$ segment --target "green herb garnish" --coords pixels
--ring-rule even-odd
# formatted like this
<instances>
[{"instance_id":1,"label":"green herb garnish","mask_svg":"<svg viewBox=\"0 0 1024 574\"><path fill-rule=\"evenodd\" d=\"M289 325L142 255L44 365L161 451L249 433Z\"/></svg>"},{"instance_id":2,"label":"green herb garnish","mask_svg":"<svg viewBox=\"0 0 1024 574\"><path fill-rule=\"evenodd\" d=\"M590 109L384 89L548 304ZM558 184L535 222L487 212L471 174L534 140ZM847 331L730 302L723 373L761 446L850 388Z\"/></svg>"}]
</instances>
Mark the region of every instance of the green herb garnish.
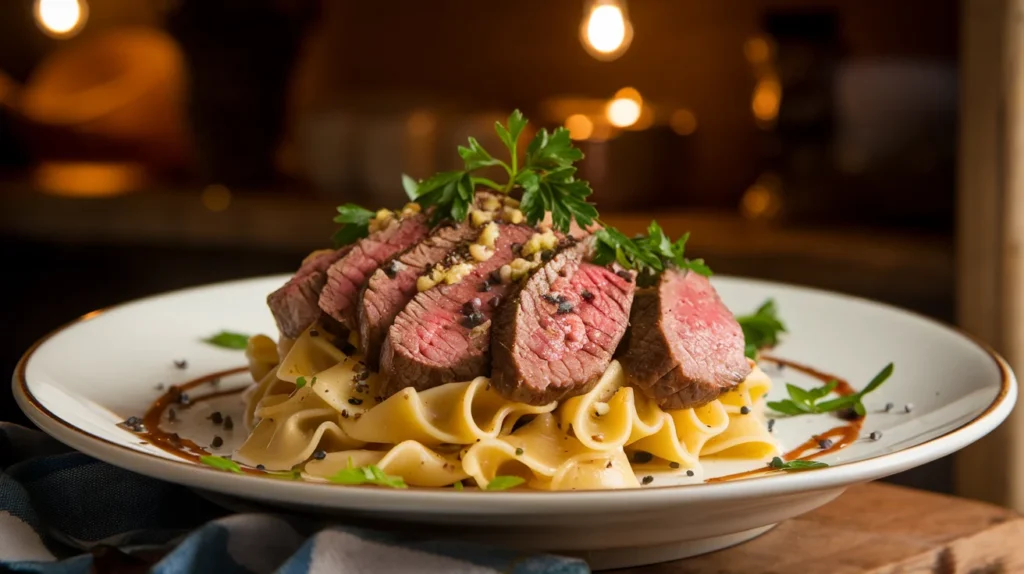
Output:
<instances>
[{"instance_id":1,"label":"green herb garnish","mask_svg":"<svg viewBox=\"0 0 1024 574\"><path fill-rule=\"evenodd\" d=\"M861 390L855 393L822 402L817 402L832 392L839 384L835 381L831 381L825 385L812 389L806 390L787 383L786 387L790 398L779 401L772 401L767 403L768 407L777 412L788 415L794 416L806 414L818 414L836 411L851 407L858 416L863 416L867 413L862 401L865 395L875 390L892 375L894 368L893 363L889 363Z\"/></svg>"},{"instance_id":2,"label":"green herb garnish","mask_svg":"<svg viewBox=\"0 0 1024 574\"><path fill-rule=\"evenodd\" d=\"M463 481L456 481L453 485L454 490L458 491L462 491L464 490L464 486L462 482Z\"/></svg>"},{"instance_id":3,"label":"green herb garnish","mask_svg":"<svg viewBox=\"0 0 1024 574\"><path fill-rule=\"evenodd\" d=\"M299 376L296 380L296 389L299 389L303 387L307 384L307 379L303 376ZM317 382L317 377L313 376L309 383L311 387Z\"/></svg>"},{"instance_id":4,"label":"green herb garnish","mask_svg":"<svg viewBox=\"0 0 1024 574\"><path fill-rule=\"evenodd\" d=\"M612 227L605 227L594 234L597 240L594 258L594 262L600 265L617 262L624 268L637 270L639 273L654 276L669 266L690 270L705 276L710 276L712 272L702 259L689 260L685 258L685 247L689 237L687 232L674 243L667 237L656 221L652 221L648 228L648 233L631 239Z\"/></svg>"},{"instance_id":5,"label":"green herb garnish","mask_svg":"<svg viewBox=\"0 0 1024 574\"><path fill-rule=\"evenodd\" d=\"M355 485L370 484L402 489L408 488L402 477L389 475L383 472L380 468L375 465L369 465L361 467L353 467L351 458L350 457L348 468L343 469L329 478L330 481L338 484Z\"/></svg>"},{"instance_id":6,"label":"green herb garnish","mask_svg":"<svg viewBox=\"0 0 1024 574\"><path fill-rule=\"evenodd\" d=\"M234 461L224 457L209 455L200 456L200 462L216 469L242 474L241 467Z\"/></svg>"},{"instance_id":7,"label":"green herb garnish","mask_svg":"<svg viewBox=\"0 0 1024 574\"><path fill-rule=\"evenodd\" d=\"M283 480L301 480L301 471L293 469L292 470L282 471L264 471L264 475L271 478Z\"/></svg>"},{"instance_id":8,"label":"green herb garnish","mask_svg":"<svg viewBox=\"0 0 1024 574\"><path fill-rule=\"evenodd\" d=\"M227 331L222 331L202 341L209 344L225 348L245 350L248 344L249 335Z\"/></svg>"},{"instance_id":9,"label":"green herb garnish","mask_svg":"<svg viewBox=\"0 0 1024 574\"><path fill-rule=\"evenodd\" d=\"M521 209L530 225L534 225L544 219L546 213L551 211L553 227L568 234L573 219L582 227L590 225L597 216L597 209L585 200L592 192L588 183L575 177L576 169L573 164L583 158L583 153L572 145L567 128L560 127L549 133L546 128L541 128L530 142L520 165L518 141L528 122L518 109L509 116L506 126L497 121L494 129L510 155L508 162L493 156L474 138L469 138L467 146L457 148L464 163L464 170L441 172L417 183L413 193L411 177L403 176L403 185L410 197L425 207L434 206L433 221L449 218L456 221L464 221L472 204L476 186L483 186L508 195L516 189L522 190ZM505 170L508 180L503 184L474 175L478 170L498 165Z\"/></svg>"},{"instance_id":10,"label":"green herb garnish","mask_svg":"<svg viewBox=\"0 0 1024 574\"><path fill-rule=\"evenodd\" d=\"M486 490L491 491L495 491L506 490L520 485L526 482L524 478L517 476L496 476L486 485Z\"/></svg>"},{"instance_id":11,"label":"green herb garnish","mask_svg":"<svg viewBox=\"0 0 1024 574\"><path fill-rule=\"evenodd\" d=\"M374 218L375 213L355 204L350 203L337 207L338 214L333 221L343 226L331 237L335 247L340 247L354 242L359 239L367 236L369 232L369 222Z\"/></svg>"},{"instance_id":12,"label":"green herb garnish","mask_svg":"<svg viewBox=\"0 0 1024 574\"><path fill-rule=\"evenodd\" d=\"M786 328L779 318L776 305L774 299L768 299L759 307L755 313L736 317L743 331L745 339L745 355L750 358L755 358L760 349L773 347L778 343L779 335L786 332Z\"/></svg>"},{"instance_id":13,"label":"green herb garnish","mask_svg":"<svg viewBox=\"0 0 1024 574\"><path fill-rule=\"evenodd\" d=\"M784 461L779 457L774 457L768 465L772 469L788 471L801 471L829 467L827 463L817 461L803 460Z\"/></svg>"}]
</instances>

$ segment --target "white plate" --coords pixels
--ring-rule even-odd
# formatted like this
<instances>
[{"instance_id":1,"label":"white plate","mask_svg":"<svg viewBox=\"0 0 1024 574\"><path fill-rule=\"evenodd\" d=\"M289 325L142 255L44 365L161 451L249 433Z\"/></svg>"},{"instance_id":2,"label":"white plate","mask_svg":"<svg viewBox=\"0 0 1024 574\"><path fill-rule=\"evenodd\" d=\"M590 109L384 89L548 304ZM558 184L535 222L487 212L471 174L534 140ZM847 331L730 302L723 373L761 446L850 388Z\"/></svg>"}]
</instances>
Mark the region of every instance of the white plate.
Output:
<instances>
[{"instance_id":1,"label":"white plate","mask_svg":"<svg viewBox=\"0 0 1024 574\"><path fill-rule=\"evenodd\" d=\"M431 535L451 535L511 547L572 553L586 557L596 569L656 562L718 549L757 536L779 521L805 513L837 497L847 486L899 472L954 452L990 432L1010 413L1016 398L1016 381L1006 363L989 349L954 330L917 315L864 300L810 289L718 276L713 281L726 303L738 314L755 309L766 297L774 297L790 332L773 354L846 378L859 389L890 360L896 364L895 375L865 401L869 411L863 432L882 431L881 441L862 440L824 459L830 468L718 483L659 487L659 482L638 490L555 493L379 489L286 481L219 471L177 458L142 441L115 423L144 412L158 395L157 384L178 384L205 374L245 364L242 353L204 345L199 338L226 329L252 333L275 333L264 297L288 278L281 276L217 284L160 295L89 314L49 335L26 352L14 375L14 393L22 409L40 428L69 445L98 458L136 472L249 501L334 515L350 522L416 530L429 523ZM777 422L774 433L786 448L804 441L810 434L836 425L826 417L798 417ZM214 434L202 408L238 412L240 399L228 396L216 405L201 403L191 415L202 445ZM771 399L785 396L784 381L813 386L814 380L765 366L774 383ZM717 476L762 462L707 464L707 476ZM240 424L226 438L225 450L245 437ZM220 388L247 384L245 375L224 378ZM897 405L893 413L878 412L887 401ZM174 367L174 359L188 359L186 371ZM901 412L906 402L915 405L910 414Z\"/></svg>"}]
</instances>

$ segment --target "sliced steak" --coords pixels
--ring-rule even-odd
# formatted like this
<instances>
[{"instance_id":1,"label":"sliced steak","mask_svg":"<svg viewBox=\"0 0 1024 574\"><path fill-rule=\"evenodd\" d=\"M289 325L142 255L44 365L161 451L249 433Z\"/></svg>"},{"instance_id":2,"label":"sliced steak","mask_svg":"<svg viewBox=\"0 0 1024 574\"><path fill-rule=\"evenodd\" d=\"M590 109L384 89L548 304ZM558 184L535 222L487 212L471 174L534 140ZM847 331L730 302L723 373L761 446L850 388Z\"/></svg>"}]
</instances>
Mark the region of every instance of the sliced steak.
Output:
<instances>
[{"instance_id":1,"label":"sliced steak","mask_svg":"<svg viewBox=\"0 0 1024 574\"><path fill-rule=\"evenodd\" d=\"M477 263L461 281L451 285L441 284L417 294L398 315L389 330L381 351L380 366L384 381L381 392L386 396L406 387L422 390L449 382L466 381L489 373L490 365L490 321L492 314L512 285L490 281L491 274L518 257L512 247L525 243L536 231L532 228L520 225L499 224L500 234L495 243L494 253L488 261Z\"/></svg>"},{"instance_id":2,"label":"sliced steak","mask_svg":"<svg viewBox=\"0 0 1024 574\"><path fill-rule=\"evenodd\" d=\"M332 265L326 272L326 281L319 299L319 307L326 314L348 329L357 330L356 318L357 304L361 289L369 275L393 256L416 244L428 235L429 229L425 215L414 215L389 221L385 227L356 242L351 250Z\"/></svg>"},{"instance_id":3,"label":"sliced steak","mask_svg":"<svg viewBox=\"0 0 1024 574\"><path fill-rule=\"evenodd\" d=\"M307 256L296 273L286 284L269 295L267 301L279 329L285 337L296 338L319 317L321 313L318 303L321 292L326 282L326 273L329 267L350 251L353 246L346 246L337 250L324 250L316 251Z\"/></svg>"},{"instance_id":4,"label":"sliced steak","mask_svg":"<svg viewBox=\"0 0 1024 574\"><path fill-rule=\"evenodd\" d=\"M381 349L390 327L398 315L417 293L417 278L438 263L464 243L475 240L480 235L480 229L465 223L437 227L431 235L400 255L387 262L370 276L360 298L357 315L361 345L365 362L373 371L378 369Z\"/></svg>"},{"instance_id":5,"label":"sliced steak","mask_svg":"<svg viewBox=\"0 0 1024 574\"><path fill-rule=\"evenodd\" d=\"M744 355L744 339L741 328L706 277L691 272L672 269L664 272L655 286L637 291L631 314L631 327L625 351L620 359L629 383L667 409L683 409L701 406L717 398L722 392L732 389L748 376L751 369Z\"/></svg>"},{"instance_id":6,"label":"sliced steak","mask_svg":"<svg viewBox=\"0 0 1024 574\"><path fill-rule=\"evenodd\" d=\"M492 333L492 385L509 400L539 405L581 394L590 390L607 368L628 324L635 286L632 273L617 274L609 269L582 261L584 248L582 244L562 250L535 272L497 312Z\"/></svg>"}]
</instances>

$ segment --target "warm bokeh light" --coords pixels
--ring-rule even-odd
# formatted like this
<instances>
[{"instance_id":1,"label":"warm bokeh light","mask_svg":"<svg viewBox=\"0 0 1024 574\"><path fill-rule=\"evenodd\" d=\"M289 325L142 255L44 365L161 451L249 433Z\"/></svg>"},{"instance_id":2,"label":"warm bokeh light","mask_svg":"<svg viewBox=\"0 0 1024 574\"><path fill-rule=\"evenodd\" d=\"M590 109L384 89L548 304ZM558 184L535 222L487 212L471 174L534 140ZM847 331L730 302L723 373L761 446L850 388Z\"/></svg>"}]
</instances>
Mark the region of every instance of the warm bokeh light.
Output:
<instances>
[{"instance_id":1,"label":"warm bokeh light","mask_svg":"<svg viewBox=\"0 0 1024 574\"><path fill-rule=\"evenodd\" d=\"M621 0L598 0L593 3L585 16L581 31L582 40L585 48L594 56L600 59L614 59L621 55L628 47L632 38L632 26L629 20L624 4Z\"/></svg>"},{"instance_id":2,"label":"warm bokeh light","mask_svg":"<svg viewBox=\"0 0 1024 574\"><path fill-rule=\"evenodd\" d=\"M744 47L744 55L749 62L756 65L766 63L771 55L771 47L768 41L764 37L756 36L746 40Z\"/></svg>"},{"instance_id":3,"label":"warm bokeh light","mask_svg":"<svg viewBox=\"0 0 1024 574\"><path fill-rule=\"evenodd\" d=\"M88 6L84 0L35 0L34 13L38 25L44 32L53 37L64 38L73 36L83 27L88 15Z\"/></svg>"},{"instance_id":4,"label":"warm bokeh light","mask_svg":"<svg viewBox=\"0 0 1024 574\"><path fill-rule=\"evenodd\" d=\"M689 109L682 108L674 111L670 117L669 123L672 130L677 134L683 136L687 136L692 134L696 131L698 123L695 114Z\"/></svg>"},{"instance_id":5,"label":"warm bokeh light","mask_svg":"<svg viewBox=\"0 0 1024 574\"><path fill-rule=\"evenodd\" d=\"M564 125L569 131L570 138L574 140L586 140L593 134L594 128L594 124L586 115L580 114L573 114L567 118Z\"/></svg>"},{"instance_id":6,"label":"warm bokeh light","mask_svg":"<svg viewBox=\"0 0 1024 574\"><path fill-rule=\"evenodd\" d=\"M424 137L433 134L437 126L437 118L432 112L425 110L416 110L411 113L407 120L407 127L411 135L415 137Z\"/></svg>"},{"instance_id":7,"label":"warm bokeh light","mask_svg":"<svg viewBox=\"0 0 1024 574\"><path fill-rule=\"evenodd\" d=\"M642 106L643 104L643 97L637 89L628 86L620 89L614 95L614 99L626 99L631 100Z\"/></svg>"},{"instance_id":8,"label":"warm bokeh light","mask_svg":"<svg viewBox=\"0 0 1024 574\"><path fill-rule=\"evenodd\" d=\"M636 102L630 99L621 98L611 100L606 109L606 113L608 120L612 125L622 128L630 126L637 122L641 114L641 106Z\"/></svg>"},{"instance_id":9,"label":"warm bokeh light","mask_svg":"<svg viewBox=\"0 0 1024 574\"><path fill-rule=\"evenodd\" d=\"M221 212L227 209L230 205L232 197L230 191L226 186L218 184L213 184L206 187L201 193L200 200L204 207L213 212Z\"/></svg>"},{"instance_id":10,"label":"warm bokeh light","mask_svg":"<svg viewBox=\"0 0 1024 574\"><path fill-rule=\"evenodd\" d=\"M777 77L773 75L767 75L758 82L755 88L752 100L751 108L756 119L762 124L771 124L776 119L778 114L782 96L782 90L781 85Z\"/></svg>"},{"instance_id":11,"label":"warm bokeh light","mask_svg":"<svg viewBox=\"0 0 1024 574\"><path fill-rule=\"evenodd\" d=\"M35 183L41 191L50 194L71 197L110 197L124 194L138 189L143 186L145 177L143 166L132 163L69 162L52 161L40 164L34 174Z\"/></svg>"},{"instance_id":12,"label":"warm bokeh light","mask_svg":"<svg viewBox=\"0 0 1024 574\"><path fill-rule=\"evenodd\" d=\"M761 174L756 182L744 192L741 202L741 212L747 219L768 219L777 216L782 209L781 182L778 176L772 173Z\"/></svg>"}]
</instances>

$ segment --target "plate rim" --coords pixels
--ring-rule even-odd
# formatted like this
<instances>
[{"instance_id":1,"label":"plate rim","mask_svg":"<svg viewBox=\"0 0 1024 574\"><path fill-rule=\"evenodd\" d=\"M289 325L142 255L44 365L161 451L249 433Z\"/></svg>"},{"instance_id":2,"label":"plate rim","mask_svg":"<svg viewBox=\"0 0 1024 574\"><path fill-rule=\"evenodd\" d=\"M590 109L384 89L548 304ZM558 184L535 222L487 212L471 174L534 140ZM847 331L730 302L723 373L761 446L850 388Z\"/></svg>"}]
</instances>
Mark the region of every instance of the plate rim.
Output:
<instances>
[{"instance_id":1,"label":"plate rim","mask_svg":"<svg viewBox=\"0 0 1024 574\"><path fill-rule=\"evenodd\" d=\"M1000 375L1000 389L990 404L971 420L927 441L890 453L820 469L734 481L688 485L671 485L619 490L596 490L565 492L527 491L488 492L469 490L459 492L422 488L400 489L354 488L316 482L271 480L253 475L228 473L184 460L172 459L137 450L83 430L51 412L28 390L27 367L35 352L50 339L67 330L115 310L156 299L195 291L291 277L287 274L273 274L197 285L153 294L91 311L56 328L33 343L19 359L11 379L16 401L27 417L48 435L85 454L130 471L181 484L256 499L299 504L319 502L335 507L362 510L413 510L409 505L415 498L425 505L442 507L450 514L536 514L539 510L551 513L621 510L640 510L642 504L678 504L703 503L787 495L804 491L846 487L906 470L952 453L984 437L1006 419L1017 401L1017 379L1007 362L986 342L954 325L950 325L914 311L862 297L813 287L728 275L715 275L720 279L769 287L781 287L878 307L929 323L932 327L947 330L986 353L995 364ZM485 506L449 504L467 495L478 503L483 500L494 501ZM256 489L238 488L242 485L259 485ZM437 509L415 509L435 513Z\"/></svg>"}]
</instances>

